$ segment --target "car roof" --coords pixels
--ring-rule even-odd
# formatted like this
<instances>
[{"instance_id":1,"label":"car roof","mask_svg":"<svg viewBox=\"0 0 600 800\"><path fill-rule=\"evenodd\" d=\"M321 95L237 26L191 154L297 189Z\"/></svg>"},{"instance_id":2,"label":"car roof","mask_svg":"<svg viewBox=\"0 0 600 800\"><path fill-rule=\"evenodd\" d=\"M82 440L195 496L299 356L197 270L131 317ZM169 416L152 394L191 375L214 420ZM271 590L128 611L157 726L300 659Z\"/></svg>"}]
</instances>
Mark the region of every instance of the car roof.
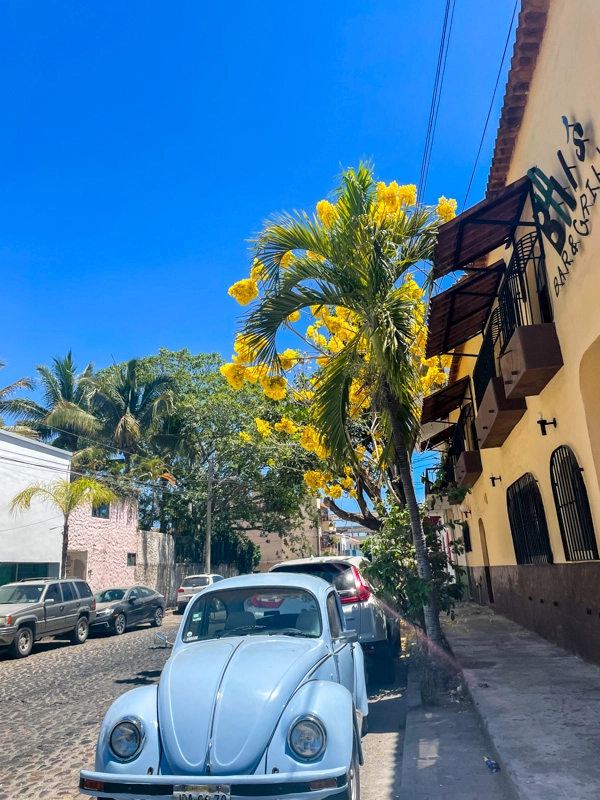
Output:
<instances>
[{"instance_id":1,"label":"car roof","mask_svg":"<svg viewBox=\"0 0 600 800\"><path fill-rule=\"evenodd\" d=\"M319 577L304 574L279 572L275 573L258 573L228 578L217 583L211 590L215 592L228 589L254 587L258 588L279 587L289 587L306 589L322 600L331 589L330 585Z\"/></svg>"},{"instance_id":2,"label":"car roof","mask_svg":"<svg viewBox=\"0 0 600 800\"><path fill-rule=\"evenodd\" d=\"M362 566L369 561L363 556L320 556L300 559L292 559L280 562L271 567L269 571L273 571L282 566L292 566L310 564L315 564L332 562L345 563L358 567Z\"/></svg>"}]
</instances>

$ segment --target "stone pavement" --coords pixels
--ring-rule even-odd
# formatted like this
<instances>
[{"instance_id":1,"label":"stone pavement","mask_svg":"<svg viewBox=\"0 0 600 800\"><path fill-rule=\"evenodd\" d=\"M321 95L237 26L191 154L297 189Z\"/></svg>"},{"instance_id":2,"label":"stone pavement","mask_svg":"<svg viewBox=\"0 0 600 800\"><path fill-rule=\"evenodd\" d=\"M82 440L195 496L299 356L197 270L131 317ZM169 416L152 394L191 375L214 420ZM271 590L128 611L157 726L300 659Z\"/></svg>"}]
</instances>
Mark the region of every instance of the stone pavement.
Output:
<instances>
[{"instance_id":1,"label":"stone pavement","mask_svg":"<svg viewBox=\"0 0 600 800\"><path fill-rule=\"evenodd\" d=\"M496 760L496 755L469 699L459 693L436 706L422 706L416 670L411 669L408 685L408 705L401 784L400 800L512 800L514 796L503 772L492 773L485 764L484 757Z\"/></svg>"},{"instance_id":2,"label":"stone pavement","mask_svg":"<svg viewBox=\"0 0 600 800\"><path fill-rule=\"evenodd\" d=\"M96 741L101 722L108 707L122 693L137 686L156 682L170 653L168 649L155 647L153 642L155 630L143 624L119 637L93 634L83 646L74 646L65 641L48 639L36 644L30 656L23 660L10 661L6 655L0 655L0 800L15 800L22 797L34 800L64 798L71 800L82 797L77 790L80 768L93 768ZM182 619L167 614L162 630L172 635Z\"/></svg>"},{"instance_id":3,"label":"stone pavement","mask_svg":"<svg viewBox=\"0 0 600 800\"><path fill-rule=\"evenodd\" d=\"M456 622L444 624L444 631L479 715L497 751L501 765L520 800L598 800L600 793L600 668L585 662L488 609L472 604L462 604L457 610Z\"/></svg>"}]
</instances>

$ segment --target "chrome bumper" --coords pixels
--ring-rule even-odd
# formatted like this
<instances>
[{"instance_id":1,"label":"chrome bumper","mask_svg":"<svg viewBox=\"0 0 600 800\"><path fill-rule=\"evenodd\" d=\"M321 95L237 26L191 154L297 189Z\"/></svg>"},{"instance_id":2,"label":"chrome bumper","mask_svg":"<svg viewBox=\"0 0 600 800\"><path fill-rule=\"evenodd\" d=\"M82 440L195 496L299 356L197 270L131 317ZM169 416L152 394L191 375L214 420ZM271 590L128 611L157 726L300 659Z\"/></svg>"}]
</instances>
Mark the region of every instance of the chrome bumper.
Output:
<instances>
[{"instance_id":1,"label":"chrome bumper","mask_svg":"<svg viewBox=\"0 0 600 800\"><path fill-rule=\"evenodd\" d=\"M117 800L172 800L174 786L180 784L212 785L217 784L231 786L231 797L271 800L284 796L293 800L320 800L326 798L330 800L347 795L347 781L345 772L337 770L317 770L306 772L227 776L223 775L178 776L174 775L136 775L112 773L99 773L85 770L80 773L79 792L84 795ZM321 789L323 780L335 785Z\"/></svg>"}]
</instances>

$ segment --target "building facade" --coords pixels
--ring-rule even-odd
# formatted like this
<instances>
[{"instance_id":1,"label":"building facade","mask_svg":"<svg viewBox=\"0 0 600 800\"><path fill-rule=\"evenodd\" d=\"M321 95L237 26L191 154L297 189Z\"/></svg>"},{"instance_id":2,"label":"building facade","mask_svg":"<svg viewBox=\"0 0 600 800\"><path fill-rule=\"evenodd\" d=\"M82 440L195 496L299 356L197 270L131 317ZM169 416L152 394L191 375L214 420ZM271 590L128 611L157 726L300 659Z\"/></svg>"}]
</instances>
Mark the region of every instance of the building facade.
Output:
<instances>
[{"instance_id":1,"label":"building facade","mask_svg":"<svg viewBox=\"0 0 600 800\"><path fill-rule=\"evenodd\" d=\"M453 354L448 386L425 400L423 411L423 447L442 451L442 465L429 489L451 498L442 514L448 524L457 519L467 523L467 562L472 597L584 658L600 663L600 313L600 129L600 93L597 34L600 29L600 5L594 0L523 0L517 35L485 200L440 228L434 262L434 275L447 285L452 274L456 281L430 301L428 355Z\"/></svg>"},{"instance_id":2,"label":"building facade","mask_svg":"<svg viewBox=\"0 0 600 800\"><path fill-rule=\"evenodd\" d=\"M67 478L69 474L71 453L13 433L0 428L0 585L25 578L46 577L55 577L59 575L61 558L63 521L62 515L47 504L35 499L27 513L16 515L10 513L10 501L21 491L36 482L47 482L56 477Z\"/></svg>"}]
</instances>

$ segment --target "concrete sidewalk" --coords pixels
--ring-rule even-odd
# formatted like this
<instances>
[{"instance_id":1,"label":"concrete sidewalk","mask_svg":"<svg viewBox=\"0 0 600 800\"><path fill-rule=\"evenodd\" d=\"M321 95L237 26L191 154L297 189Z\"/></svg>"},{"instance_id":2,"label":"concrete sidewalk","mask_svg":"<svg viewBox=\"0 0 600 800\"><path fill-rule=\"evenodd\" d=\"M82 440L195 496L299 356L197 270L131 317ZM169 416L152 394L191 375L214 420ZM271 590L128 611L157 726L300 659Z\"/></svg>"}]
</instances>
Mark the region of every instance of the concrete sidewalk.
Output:
<instances>
[{"instance_id":1,"label":"concrete sidewalk","mask_svg":"<svg viewBox=\"0 0 600 800\"><path fill-rule=\"evenodd\" d=\"M465 604L458 607L456 622L444 624L444 632L461 669L474 704L498 754L500 762L520 800L598 800L600 793L600 668L585 662L488 609L472 604Z\"/></svg>"}]
</instances>

